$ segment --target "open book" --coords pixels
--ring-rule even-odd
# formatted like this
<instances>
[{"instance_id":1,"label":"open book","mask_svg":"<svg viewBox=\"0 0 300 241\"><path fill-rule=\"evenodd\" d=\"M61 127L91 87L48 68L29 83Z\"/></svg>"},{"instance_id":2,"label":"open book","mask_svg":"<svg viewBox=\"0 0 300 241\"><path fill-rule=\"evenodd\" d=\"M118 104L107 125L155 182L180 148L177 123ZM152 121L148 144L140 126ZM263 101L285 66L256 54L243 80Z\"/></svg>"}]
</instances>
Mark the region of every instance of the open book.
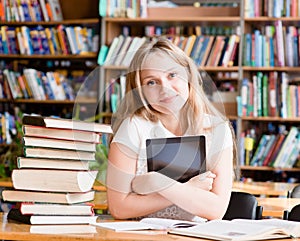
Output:
<instances>
[{"instance_id":1,"label":"open book","mask_svg":"<svg viewBox=\"0 0 300 241\"><path fill-rule=\"evenodd\" d=\"M216 240L236 240L240 241L255 240L262 240L282 238L291 237L300 237L300 222L296 222L284 220L274 219L253 220L241 219L236 219L231 221L223 220L215 220L211 221L191 227L187 228L175 228L168 231L168 233L194 237L204 238Z\"/></svg>"},{"instance_id":2,"label":"open book","mask_svg":"<svg viewBox=\"0 0 300 241\"><path fill-rule=\"evenodd\" d=\"M165 230L175 228L182 228L191 227L196 225L200 223L198 222L194 222L179 220L160 218L144 218L139 221L125 221L111 222L93 223L91 224L104 228L111 229L115 231L128 231L147 230ZM205 219L203 219L203 222L205 222Z\"/></svg>"}]
</instances>

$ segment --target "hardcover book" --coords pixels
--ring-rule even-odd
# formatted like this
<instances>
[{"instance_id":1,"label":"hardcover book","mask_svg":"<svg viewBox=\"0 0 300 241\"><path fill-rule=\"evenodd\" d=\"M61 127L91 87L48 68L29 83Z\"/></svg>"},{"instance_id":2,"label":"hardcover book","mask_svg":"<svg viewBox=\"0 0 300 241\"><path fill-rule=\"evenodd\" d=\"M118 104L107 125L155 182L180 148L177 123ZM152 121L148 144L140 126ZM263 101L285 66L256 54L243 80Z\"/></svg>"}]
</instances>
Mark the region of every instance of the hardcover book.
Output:
<instances>
[{"instance_id":1,"label":"hardcover book","mask_svg":"<svg viewBox=\"0 0 300 241\"><path fill-rule=\"evenodd\" d=\"M91 122L79 121L68 119L60 118L46 117L35 115L24 115L22 119L22 124L27 125L32 125L45 127L52 128L68 129L79 130L95 132L100 133L110 133L111 135L112 131L111 126L107 124L97 123Z\"/></svg>"},{"instance_id":2,"label":"hardcover book","mask_svg":"<svg viewBox=\"0 0 300 241\"><path fill-rule=\"evenodd\" d=\"M23 215L19 209L11 209L8 213L7 218L10 220L14 220L22 223L29 224L88 224L95 223L98 216L89 216L67 215L63 216L51 215Z\"/></svg>"},{"instance_id":3,"label":"hardcover book","mask_svg":"<svg viewBox=\"0 0 300 241\"><path fill-rule=\"evenodd\" d=\"M90 216L94 215L93 205L88 203L84 203L75 205L53 204L45 203L32 203L24 202L20 204L20 210L21 214L26 215L59 215L85 215Z\"/></svg>"},{"instance_id":4,"label":"hardcover book","mask_svg":"<svg viewBox=\"0 0 300 241\"><path fill-rule=\"evenodd\" d=\"M49 170L43 169L14 169L11 176L14 188L24 190L30 190L56 192L85 192L90 191L94 183L98 171L84 171L62 170L57 170L53 169Z\"/></svg>"},{"instance_id":5,"label":"hardcover book","mask_svg":"<svg viewBox=\"0 0 300 241\"><path fill-rule=\"evenodd\" d=\"M26 168L47 169L57 169L76 170L84 170L88 171L89 169L89 161L71 160L58 159L40 158L39 158L18 157L17 160L17 167L20 168Z\"/></svg>"},{"instance_id":6,"label":"hardcover book","mask_svg":"<svg viewBox=\"0 0 300 241\"><path fill-rule=\"evenodd\" d=\"M25 147L40 147L47 148L60 149L62 148L68 150L74 150L90 152L95 152L96 150L96 144L94 143L85 142L68 140L50 139L45 138L41 137L30 137L26 136L22 138Z\"/></svg>"},{"instance_id":7,"label":"hardcover book","mask_svg":"<svg viewBox=\"0 0 300 241\"><path fill-rule=\"evenodd\" d=\"M90 161L94 161L95 159L95 153L93 152L89 152L73 150L55 149L44 148L34 147L24 147L24 153L25 157L43 158L56 159L64 159L71 160L69 159L75 160Z\"/></svg>"},{"instance_id":8,"label":"hardcover book","mask_svg":"<svg viewBox=\"0 0 300 241\"><path fill-rule=\"evenodd\" d=\"M68 204L72 204L86 202L90 201L94 199L95 192L91 190L87 192L77 192L73 193L63 192L51 192L33 191L27 190L29 191L19 190L12 190L6 189L2 191L2 194L3 200L13 202L32 202L47 203Z\"/></svg>"}]
</instances>

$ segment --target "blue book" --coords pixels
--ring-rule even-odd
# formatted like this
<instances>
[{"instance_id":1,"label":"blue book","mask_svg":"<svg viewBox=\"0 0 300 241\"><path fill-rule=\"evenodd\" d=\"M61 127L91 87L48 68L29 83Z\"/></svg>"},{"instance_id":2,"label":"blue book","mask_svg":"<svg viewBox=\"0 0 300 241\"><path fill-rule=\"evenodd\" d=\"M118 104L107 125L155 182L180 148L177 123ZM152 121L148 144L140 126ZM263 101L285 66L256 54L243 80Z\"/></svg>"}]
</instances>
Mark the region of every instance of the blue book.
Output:
<instances>
[{"instance_id":1,"label":"blue book","mask_svg":"<svg viewBox=\"0 0 300 241\"><path fill-rule=\"evenodd\" d=\"M251 33L246 33L244 36L245 44L243 60L243 65L246 66L251 66L251 55L252 51L251 46L252 48L251 44L252 46L251 40L252 36L251 38Z\"/></svg>"},{"instance_id":2,"label":"blue book","mask_svg":"<svg viewBox=\"0 0 300 241\"><path fill-rule=\"evenodd\" d=\"M99 51L97 62L100 66L103 65L106 59L107 54L109 49L108 46L104 45L102 45Z\"/></svg>"},{"instance_id":3,"label":"blue book","mask_svg":"<svg viewBox=\"0 0 300 241\"><path fill-rule=\"evenodd\" d=\"M270 67L274 67L275 66L275 62L274 49L274 41L273 37L271 37L269 38L270 48Z\"/></svg>"},{"instance_id":4,"label":"blue book","mask_svg":"<svg viewBox=\"0 0 300 241\"><path fill-rule=\"evenodd\" d=\"M195 62L198 67L201 63L205 53L206 49L207 46L210 39L210 36L204 36L205 38L203 42L200 50L197 57L196 56Z\"/></svg>"},{"instance_id":5,"label":"blue book","mask_svg":"<svg viewBox=\"0 0 300 241\"><path fill-rule=\"evenodd\" d=\"M99 7L98 5L99 15L102 17L106 17L107 5L107 0L99 0Z\"/></svg>"}]
</instances>

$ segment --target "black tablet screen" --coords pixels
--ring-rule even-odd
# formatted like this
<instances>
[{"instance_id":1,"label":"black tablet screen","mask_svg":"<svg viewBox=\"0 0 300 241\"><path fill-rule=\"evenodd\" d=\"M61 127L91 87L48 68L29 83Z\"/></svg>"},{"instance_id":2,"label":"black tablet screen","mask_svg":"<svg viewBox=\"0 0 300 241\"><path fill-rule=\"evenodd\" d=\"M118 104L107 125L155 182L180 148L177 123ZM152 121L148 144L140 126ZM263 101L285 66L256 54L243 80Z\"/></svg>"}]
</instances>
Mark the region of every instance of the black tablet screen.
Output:
<instances>
[{"instance_id":1,"label":"black tablet screen","mask_svg":"<svg viewBox=\"0 0 300 241\"><path fill-rule=\"evenodd\" d=\"M180 182L187 182L190 178L206 171L206 159L205 136L188 136L165 138L146 139L147 161L148 171L156 171L161 173L167 176Z\"/></svg>"}]
</instances>

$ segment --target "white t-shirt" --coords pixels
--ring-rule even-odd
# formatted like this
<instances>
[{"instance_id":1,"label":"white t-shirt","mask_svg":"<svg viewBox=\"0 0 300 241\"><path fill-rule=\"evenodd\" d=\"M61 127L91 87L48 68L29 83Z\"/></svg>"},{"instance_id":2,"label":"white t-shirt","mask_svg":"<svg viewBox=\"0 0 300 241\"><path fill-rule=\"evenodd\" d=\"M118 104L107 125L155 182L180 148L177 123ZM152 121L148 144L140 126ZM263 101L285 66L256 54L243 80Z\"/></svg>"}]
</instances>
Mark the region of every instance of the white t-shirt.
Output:
<instances>
[{"instance_id":1,"label":"white t-shirt","mask_svg":"<svg viewBox=\"0 0 300 241\"><path fill-rule=\"evenodd\" d=\"M135 152L138 156L136 174L139 175L147 172L146 139L168 137L174 137L175 135L166 129L160 121L155 123L138 116L133 116L135 117L125 119L120 126L118 130L115 134L112 142L121 143ZM204 128L214 127L210 133L196 133L198 134L202 134L206 136L206 152L207 162L206 164L207 170L213 170L217 164L211 158L213 155L222 150L233 145L231 131L228 123L223 121L221 118L208 115L206 115L204 119ZM190 220L195 220L195 216L174 205L149 216L156 217ZM186 133L183 135L191 135L191 133ZM210 144L213 143L213 146Z\"/></svg>"}]
</instances>

